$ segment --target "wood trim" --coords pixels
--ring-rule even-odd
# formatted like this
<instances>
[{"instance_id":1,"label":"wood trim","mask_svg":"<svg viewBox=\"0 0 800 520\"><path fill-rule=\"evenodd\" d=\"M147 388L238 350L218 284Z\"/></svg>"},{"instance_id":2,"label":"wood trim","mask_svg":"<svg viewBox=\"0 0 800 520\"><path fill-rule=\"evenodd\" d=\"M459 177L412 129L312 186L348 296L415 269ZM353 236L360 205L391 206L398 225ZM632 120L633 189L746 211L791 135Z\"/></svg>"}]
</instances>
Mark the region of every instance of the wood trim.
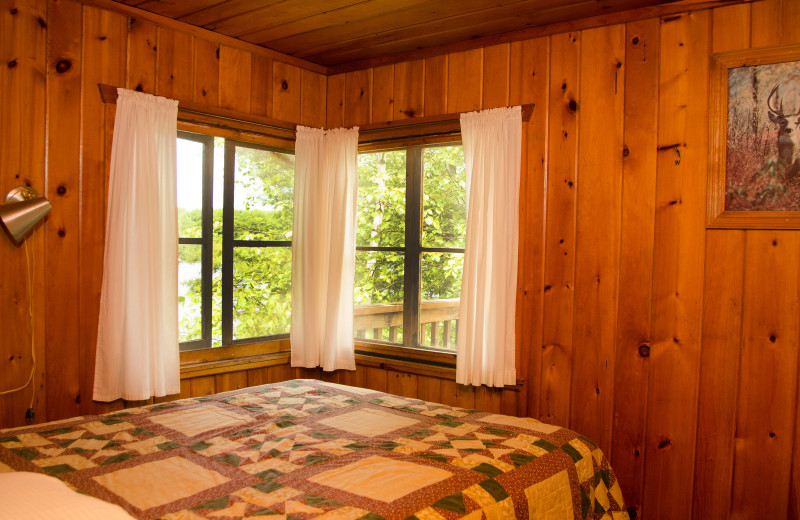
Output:
<instances>
[{"instance_id":1,"label":"wood trim","mask_svg":"<svg viewBox=\"0 0 800 520\"><path fill-rule=\"evenodd\" d=\"M120 13L129 17L148 21L164 27L190 34L194 36L212 41L252 53L266 56L287 64L297 66L320 74L327 75L328 71L327 67L299 58L281 53L277 51L199 27L125 4L110 0L75 0L80 3L96 7L105 10Z\"/></svg>"},{"instance_id":2,"label":"wood trim","mask_svg":"<svg viewBox=\"0 0 800 520\"><path fill-rule=\"evenodd\" d=\"M234 359L281 352L289 352L290 348L290 343L288 338L283 339L222 347L184 351L180 353L180 357L181 367L186 367L197 364L228 361Z\"/></svg>"},{"instance_id":3,"label":"wood trim","mask_svg":"<svg viewBox=\"0 0 800 520\"><path fill-rule=\"evenodd\" d=\"M413 348L403 347L399 345L371 343L356 339L355 344L356 350L369 353L373 353L377 356L391 356L417 360L422 363L429 362L440 364L444 364L455 365L456 359L456 352L437 351L420 348Z\"/></svg>"},{"instance_id":4,"label":"wood trim","mask_svg":"<svg viewBox=\"0 0 800 520\"><path fill-rule=\"evenodd\" d=\"M290 359L290 353L286 351L273 353L236 358L223 361L215 361L204 363L194 363L182 365L180 371L180 379L191 379L205 376L238 372L264 367L288 364Z\"/></svg>"},{"instance_id":5,"label":"wood trim","mask_svg":"<svg viewBox=\"0 0 800 520\"><path fill-rule=\"evenodd\" d=\"M512 32L461 41L456 43L416 50L404 53L391 54L375 58L354 61L328 67L328 75L333 75L390 64L426 58L479 48L488 47L499 44L532 39L542 36L571 32L640 20L668 16L691 11L705 10L743 3L750 3L757 0L684 0L676 2L646 7L569 21L540 26Z\"/></svg>"},{"instance_id":6,"label":"wood trim","mask_svg":"<svg viewBox=\"0 0 800 520\"><path fill-rule=\"evenodd\" d=\"M220 125L240 130L282 139L293 139L297 124L282 120L189 102L179 101L179 120L197 124ZM359 126L359 143L365 143L400 139L419 138L442 135L456 135L460 133L460 113L449 113L438 115L418 117L400 120L375 123ZM102 101L109 104L116 104L118 94L116 86L99 83L98 87ZM534 104L522 104L522 122L530 121L534 108ZM271 132L263 132L266 128ZM236 125L225 124L229 122Z\"/></svg>"},{"instance_id":7,"label":"wood trim","mask_svg":"<svg viewBox=\"0 0 800 520\"><path fill-rule=\"evenodd\" d=\"M246 113L234 110L213 107L196 103L185 101L179 101L179 113L193 116L194 118L206 116L213 116L227 120L240 125L254 125L268 128L272 130L295 132L298 125L290 122L258 115ZM119 87L107 84L99 83L98 87L103 103L116 104L118 93L117 91ZM245 126L241 129L247 129Z\"/></svg>"},{"instance_id":8,"label":"wood trim","mask_svg":"<svg viewBox=\"0 0 800 520\"><path fill-rule=\"evenodd\" d=\"M431 363L439 363L456 364L456 352L439 352L431 350L418 348L414 349L399 346L370 343L356 340L356 350L366 353L355 354L356 364L380 369L428 376L455 381L455 368L440 366ZM519 392L524 384L524 378L517 377L516 385L509 385L504 388ZM382 356L395 356L407 359L394 359Z\"/></svg>"},{"instance_id":9,"label":"wood trim","mask_svg":"<svg viewBox=\"0 0 800 520\"><path fill-rule=\"evenodd\" d=\"M365 151L377 143L384 143L388 141L397 141L404 147L419 144L429 144L433 142L441 142L443 137L447 140L460 140L461 129L460 124L461 112L411 118L359 125L359 151ZM522 104L522 123L530 122L534 109L534 104Z\"/></svg>"}]
</instances>

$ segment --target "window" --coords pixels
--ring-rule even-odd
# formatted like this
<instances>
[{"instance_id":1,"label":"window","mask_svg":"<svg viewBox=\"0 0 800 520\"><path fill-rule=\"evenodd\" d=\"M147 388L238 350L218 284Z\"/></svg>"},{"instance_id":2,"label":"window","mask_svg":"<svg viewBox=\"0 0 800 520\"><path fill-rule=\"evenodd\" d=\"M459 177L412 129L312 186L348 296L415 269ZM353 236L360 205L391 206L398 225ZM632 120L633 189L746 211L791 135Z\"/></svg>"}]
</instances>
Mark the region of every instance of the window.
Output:
<instances>
[{"instance_id":1,"label":"window","mask_svg":"<svg viewBox=\"0 0 800 520\"><path fill-rule=\"evenodd\" d=\"M293 214L294 157L291 153L257 144L179 131L177 146L179 247L179 325L181 350L191 350L288 337L291 305L291 241Z\"/></svg>"},{"instance_id":2,"label":"window","mask_svg":"<svg viewBox=\"0 0 800 520\"><path fill-rule=\"evenodd\" d=\"M358 173L358 211L356 237L355 302L355 337L402 345L406 347L423 347L455 351L458 331L459 302L463 264L466 223L466 182L463 149L460 145L422 147L414 146L399 150L360 154Z\"/></svg>"}]
</instances>

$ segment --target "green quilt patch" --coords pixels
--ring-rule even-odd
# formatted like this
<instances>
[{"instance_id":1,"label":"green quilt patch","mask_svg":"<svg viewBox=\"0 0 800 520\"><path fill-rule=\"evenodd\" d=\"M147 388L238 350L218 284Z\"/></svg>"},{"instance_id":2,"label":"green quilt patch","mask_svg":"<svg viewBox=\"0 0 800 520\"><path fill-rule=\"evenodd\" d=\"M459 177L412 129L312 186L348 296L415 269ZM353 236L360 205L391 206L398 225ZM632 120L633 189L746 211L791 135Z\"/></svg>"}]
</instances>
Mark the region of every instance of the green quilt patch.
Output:
<instances>
[{"instance_id":1,"label":"green quilt patch","mask_svg":"<svg viewBox=\"0 0 800 520\"><path fill-rule=\"evenodd\" d=\"M205 509L215 509L217 510L222 509L228 506L228 496L224 496L208 501L204 502L191 508L194 510Z\"/></svg>"},{"instance_id":2,"label":"green quilt patch","mask_svg":"<svg viewBox=\"0 0 800 520\"><path fill-rule=\"evenodd\" d=\"M573 447L572 445L568 444L564 444L561 448L564 452L568 454L572 460L576 463L583 459L583 457L578 450Z\"/></svg>"},{"instance_id":3,"label":"green quilt patch","mask_svg":"<svg viewBox=\"0 0 800 520\"><path fill-rule=\"evenodd\" d=\"M267 494L275 491L284 487L284 486L276 482L272 481L267 481L251 486L252 488Z\"/></svg>"},{"instance_id":4,"label":"green quilt patch","mask_svg":"<svg viewBox=\"0 0 800 520\"><path fill-rule=\"evenodd\" d=\"M536 456L532 455L517 453L510 453L509 457L514 465L518 467L522 466L528 463L537 458Z\"/></svg>"},{"instance_id":5,"label":"green quilt patch","mask_svg":"<svg viewBox=\"0 0 800 520\"><path fill-rule=\"evenodd\" d=\"M134 458L138 456L137 454L127 453L121 453L117 455L109 458L103 461L100 465L107 465L122 462Z\"/></svg>"},{"instance_id":6,"label":"green quilt patch","mask_svg":"<svg viewBox=\"0 0 800 520\"><path fill-rule=\"evenodd\" d=\"M331 499L315 495L310 494L306 494L305 499L305 503L310 506L316 507L327 506L340 506L341 504Z\"/></svg>"},{"instance_id":7,"label":"green quilt patch","mask_svg":"<svg viewBox=\"0 0 800 520\"><path fill-rule=\"evenodd\" d=\"M444 463L448 463L447 458L443 455L435 453L420 453L415 455L415 456L421 457L439 462Z\"/></svg>"},{"instance_id":8,"label":"green quilt patch","mask_svg":"<svg viewBox=\"0 0 800 520\"><path fill-rule=\"evenodd\" d=\"M241 462L241 457L235 454L230 453L230 454L220 456L212 457L218 461L229 465L238 468Z\"/></svg>"},{"instance_id":9,"label":"green quilt patch","mask_svg":"<svg viewBox=\"0 0 800 520\"><path fill-rule=\"evenodd\" d=\"M443 498L434 503L433 507L439 508L455 512L461 515L466 515L466 507L462 493L451 495Z\"/></svg>"},{"instance_id":10,"label":"green quilt patch","mask_svg":"<svg viewBox=\"0 0 800 520\"><path fill-rule=\"evenodd\" d=\"M509 496L505 489L496 481L496 480L490 479L479 483L479 485L491 495L495 500L495 501L499 502L505 499Z\"/></svg>"},{"instance_id":11,"label":"green quilt patch","mask_svg":"<svg viewBox=\"0 0 800 520\"><path fill-rule=\"evenodd\" d=\"M488 477L492 478L504 472L497 467L487 463L482 463L477 466L472 468L472 470L480 473Z\"/></svg>"},{"instance_id":12,"label":"green quilt patch","mask_svg":"<svg viewBox=\"0 0 800 520\"><path fill-rule=\"evenodd\" d=\"M30 461L34 459L39 456L38 452L29 448L17 448L10 450L14 453L26 460Z\"/></svg>"},{"instance_id":13,"label":"green quilt patch","mask_svg":"<svg viewBox=\"0 0 800 520\"><path fill-rule=\"evenodd\" d=\"M49 466L44 468L50 475L55 476L75 471L75 469L70 466L66 464L61 464L59 465Z\"/></svg>"}]
</instances>

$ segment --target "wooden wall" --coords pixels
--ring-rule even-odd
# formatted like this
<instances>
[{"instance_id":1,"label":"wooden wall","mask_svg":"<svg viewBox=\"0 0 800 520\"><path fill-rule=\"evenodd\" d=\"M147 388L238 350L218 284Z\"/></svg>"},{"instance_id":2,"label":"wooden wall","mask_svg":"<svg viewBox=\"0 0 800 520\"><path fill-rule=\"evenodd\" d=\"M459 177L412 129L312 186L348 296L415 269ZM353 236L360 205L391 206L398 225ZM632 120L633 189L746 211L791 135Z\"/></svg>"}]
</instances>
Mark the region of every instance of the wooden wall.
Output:
<instances>
[{"instance_id":1,"label":"wooden wall","mask_svg":"<svg viewBox=\"0 0 800 520\"><path fill-rule=\"evenodd\" d=\"M108 410L90 400L101 271L110 108L100 103L95 83L103 82L275 118L331 127L535 102L534 116L524 129L520 261L517 326L519 367L526 381L520 392L464 388L447 379L361 364L355 373L322 374L325 379L464 406L528 415L574 428L596 440L611 457L627 501L640 519L800 518L800 454L798 352L800 317L800 231L707 230L705 226L709 54L720 51L800 41L800 5L794 0L771 0L560 34L331 76L171 24L156 24L64 0L0 0L0 194L25 181L44 192L54 205L46 224L27 243L32 262L37 369L35 406L38 421ZM30 365L25 252L0 239L0 380L5 388L24 384ZM321 374L290 369L284 365L184 380L181 395L197 395L292 377ZM0 426L21 425L31 395L29 390L0 398Z\"/></svg>"},{"instance_id":2,"label":"wooden wall","mask_svg":"<svg viewBox=\"0 0 800 520\"><path fill-rule=\"evenodd\" d=\"M712 52L800 42L800 2L769 0L567 33L329 76L327 121L329 126L350 125L535 102L534 117L525 127L518 310L518 348L525 382L517 412L578 430L598 442L611 457L627 501L641 519L797 518L800 514L800 403L798 399L798 347L800 318L800 231L705 230L709 57ZM449 381L364 367L338 376L341 381L464 405L509 410L509 390L497 393L460 388Z\"/></svg>"},{"instance_id":3,"label":"wooden wall","mask_svg":"<svg viewBox=\"0 0 800 520\"><path fill-rule=\"evenodd\" d=\"M102 104L97 83L121 86L204 105L315 126L325 125L325 77L316 66L303 67L290 57L285 60L273 53L174 23L159 24L67 0L0 0L0 128L0 194L28 182L49 199L53 208L46 221L26 243L33 268L34 337L37 361L35 409L37 422L105 411L123 406L121 402L107 405L91 401L99 298L101 288L107 178L115 106ZM25 249L0 238L0 375L0 390L20 386L27 380L31 364ZM23 425L32 394L30 389L0 397L0 426ZM202 392L226 389L248 381L247 371L233 376L208 376L183 386L184 392ZM259 382L269 374L285 379L282 371L274 367L251 371L250 378Z\"/></svg>"}]
</instances>

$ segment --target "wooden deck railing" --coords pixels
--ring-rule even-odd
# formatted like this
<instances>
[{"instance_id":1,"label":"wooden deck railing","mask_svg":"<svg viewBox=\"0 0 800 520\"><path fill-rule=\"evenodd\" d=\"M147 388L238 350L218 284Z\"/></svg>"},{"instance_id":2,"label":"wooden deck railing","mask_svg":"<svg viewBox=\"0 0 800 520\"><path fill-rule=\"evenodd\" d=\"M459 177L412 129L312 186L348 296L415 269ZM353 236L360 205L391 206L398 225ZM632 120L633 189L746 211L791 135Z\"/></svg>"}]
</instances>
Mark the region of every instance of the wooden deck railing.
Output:
<instances>
[{"instance_id":1,"label":"wooden deck railing","mask_svg":"<svg viewBox=\"0 0 800 520\"><path fill-rule=\"evenodd\" d=\"M459 299L445 299L442 300L423 301L420 306L420 325L419 344L425 346L454 350L459 318ZM372 339L394 342L398 342L398 332L403 324L403 309L402 304L378 304L375 305L356 306L354 321L357 338Z\"/></svg>"}]
</instances>

